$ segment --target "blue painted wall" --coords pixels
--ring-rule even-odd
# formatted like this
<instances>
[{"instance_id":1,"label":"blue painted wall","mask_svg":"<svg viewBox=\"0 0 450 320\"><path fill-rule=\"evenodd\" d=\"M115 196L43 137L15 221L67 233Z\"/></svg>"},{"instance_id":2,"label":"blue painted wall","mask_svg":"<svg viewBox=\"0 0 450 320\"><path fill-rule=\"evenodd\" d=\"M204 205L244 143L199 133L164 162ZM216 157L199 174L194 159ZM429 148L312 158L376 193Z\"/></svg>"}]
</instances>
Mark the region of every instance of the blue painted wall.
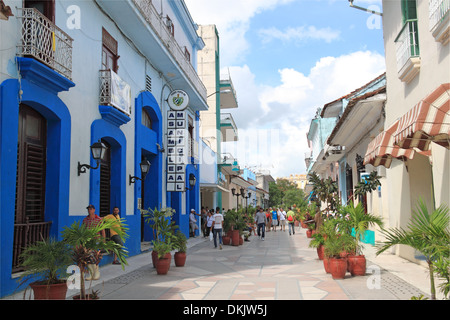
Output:
<instances>
[{"instance_id":1,"label":"blue painted wall","mask_svg":"<svg viewBox=\"0 0 450 320\"><path fill-rule=\"evenodd\" d=\"M140 248L140 236L141 228L140 213L137 202L141 195L142 182L146 184L144 190L145 194L141 209L160 209L162 204L162 189L163 169L162 160L163 152L158 148L157 143L162 149L163 145L163 117L158 104L154 96L149 92L141 92L135 101L135 135L135 150L134 165L135 167L134 176L141 177L140 164L142 155L144 155L151 164L149 172L143 181L137 180L134 187L135 192L134 205L135 210L134 215L139 218L139 222L133 230L134 233L138 232L140 234L133 235L134 242L139 238L138 244ZM152 130L142 125L142 109L146 110L152 121ZM144 224L144 240L149 241L153 240L152 229L146 224Z\"/></svg>"},{"instance_id":2,"label":"blue painted wall","mask_svg":"<svg viewBox=\"0 0 450 320\"><path fill-rule=\"evenodd\" d=\"M22 78L20 82L15 79L6 80L0 86L0 178L0 206L1 210L0 221L0 235L1 239L0 254L0 296L8 295L18 288L16 280L11 278L12 266L12 254L14 230L16 181L19 101L30 106L43 115L47 120L48 125L47 134L47 162L45 200L46 201L45 216L46 221L52 220L51 235L59 238L62 227L70 223L68 212L69 206L70 164L70 148L71 120L70 113L65 105L57 95L59 91L67 90L75 85L50 69L32 59L18 57L17 62L20 66ZM19 89L23 93L19 98Z\"/></svg>"}]
</instances>

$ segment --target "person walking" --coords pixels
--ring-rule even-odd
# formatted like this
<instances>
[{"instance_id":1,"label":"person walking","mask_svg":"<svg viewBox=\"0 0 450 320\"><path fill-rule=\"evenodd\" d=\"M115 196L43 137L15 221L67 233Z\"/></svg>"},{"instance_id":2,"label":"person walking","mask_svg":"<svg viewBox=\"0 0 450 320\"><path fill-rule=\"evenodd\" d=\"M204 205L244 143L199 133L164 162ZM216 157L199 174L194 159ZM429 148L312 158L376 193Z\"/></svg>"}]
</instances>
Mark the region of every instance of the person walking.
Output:
<instances>
[{"instance_id":1,"label":"person walking","mask_svg":"<svg viewBox=\"0 0 450 320\"><path fill-rule=\"evenodd\" d=\"M267 208L265 213L266 219L266 223L268 227L267 230L267 232L270 232L271 227L272 223L271 208L268 209Z\"/></svg>"},{"instance_id":2,"label":"person walking","mask_svg":"<svg viewBox=\"0 0 450 320\"><path fill-rule=\"evenodd\" d=\"M285 231L286 219L286 211L283 210L283 208L280 208L279 211L280 228L283 232Z\"/></svg>"},{"instance_id":3,"label":"person walking","mask_svg":"<svg viewBox=\"0 0 450 320\"><path fill-rule=\"evenodd\" d=\"M207 215L208 217L205 207L202 207L201 212L201 230L203 234L203 237L206 237L206 229Z\"/></svg>"},{"instance_id":4,"label":"person walking","mask_svg":"<svg viewBox=\"0 0 450 320\"><path fill-rule=\"evenodd\" d=\"M272 224L272 228L275 233L276 231L276 229L279 222L278 220L279 218L278 219L277 209L276 211L274 207L272 211L271 210Z\"/></svg>"},{"instance_id":5,"label":"person walking","mask_svg":"<svg viewBox=\"0 0 450 320\"><path fill-rule=\"evenodd\" d=\"M218 207L216 212L213 217L212 228L213 232L214 244L215 248L217 248L217 235L219 235L219 245L221 251L222 249L222 243L223 245L222 239L223 221L224 219L222 214L220 212Z\"/></svg>"},{"instance_id":6,"label":"person walking","mask_svg":"<svg viewBox=\"0 0 450 320\"><path fill-rule=\"evenodd\" d=\"M255 222L257 225L257 233L260 239L264 241L265 235L265 226L267 222L267 218L265 213L261 207L257 213L256 212L255 218Z\"/></svg>"},{"instance_id":7,"label":"person walking","mask_svg":"<svg viewBox=\"0 0 450 320\"><path fill-rule=\"evenodd\" d=\"M291 228L292 230L292 234L295 234L294 213L291 207L290 207L286 215L287 217L289 229L289 235L291 235Z\"/></svg>"},{"instance_id":8,"label":"person walking","mask_svg":"<svg viewBox=\"0 0 450 320\"><path fill-rule=\"evenodd\" d=\"M211 229L213 224L214 219L213 217L214 213L212 208L211 210L207 212L206 225L205 227L206 231L206 236L209 237L211 232L213 231Z\"/></svg>"}]
</instances>

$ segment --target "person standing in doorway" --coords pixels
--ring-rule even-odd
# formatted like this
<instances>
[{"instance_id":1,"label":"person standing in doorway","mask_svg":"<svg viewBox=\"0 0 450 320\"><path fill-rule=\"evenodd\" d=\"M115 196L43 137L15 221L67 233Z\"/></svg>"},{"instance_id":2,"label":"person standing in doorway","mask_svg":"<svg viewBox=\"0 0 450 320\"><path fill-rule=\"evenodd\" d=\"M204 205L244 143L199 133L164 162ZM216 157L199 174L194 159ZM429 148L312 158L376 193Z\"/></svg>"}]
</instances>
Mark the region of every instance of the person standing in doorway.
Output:
<instances>
[{"instance_id":1,"label":"person standing in doorway","mask_svg":"<svg viewBox=\"0 0 450 320\"><path fill-rule=\"evenodd\" d=\"M291 207L290 207L286 215L287 217L289 229L289 235L294 234L295 234L295 232L294 215L295 215ZM291 230L292 228L292 232Z\"/></svg>"},{"instance_id":2,"label":"person standing in doorway","mask_svg":"<svg viewBox=\"0 0 450 320\"><path fill-rule=\"evenodd\" d=\"M255 222L257 225L257 233L260 239L264 241L265 237L265 226L267 222L266 214L262 208L261 207L257 213L256 212L255 218Z\"/></svg>"},{"instance_id":3,"label":"person standing in doorway","mask_svg":"<svg viewBox=\"0 0 450 320\"><path fill-rule=\"evenodd\" d=\"M110 229L110 239L116 243L117 244L123 247L125 245L124 244L121 237L119 236L117 232L118 228L121 228L120 224L121 220L119 213L120 211L118 207L114 207L113 209L113 213L108 215L103 219L108 220L115 220L117 224L114 224L113 228ZM121 263L117 260L117 257L115 253L114 255L113 261L112 263L117 265Z\"/></svg>"},{"instance_id":4,"label":"person standing in doorway","mask_svg":"<svg viewBox=\"0 0 450 320\"><path fill-rule=\"evenodd\" d=\"M223 245L222 238L222 234L224 217L220 212L218 207L213 217L212 229L213 231L214 245L216 249L217 247L217 235L219 235L219 246L222 251L222 243Z\"/></svg>"}]
</instances>

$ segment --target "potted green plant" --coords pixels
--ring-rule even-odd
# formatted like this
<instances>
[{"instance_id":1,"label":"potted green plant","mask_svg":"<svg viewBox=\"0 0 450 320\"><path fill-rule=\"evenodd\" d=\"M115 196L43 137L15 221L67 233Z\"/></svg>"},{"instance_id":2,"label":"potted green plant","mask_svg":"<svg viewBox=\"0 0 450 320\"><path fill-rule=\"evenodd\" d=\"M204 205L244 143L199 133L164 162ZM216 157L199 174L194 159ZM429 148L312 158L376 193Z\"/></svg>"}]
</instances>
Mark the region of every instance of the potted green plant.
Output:
<instances>
[{"instance_id":1,"label":"potted green plant","mask_svg":"<svg viewBox=\"0 0 450 320\"><path fill-rule=\"evenodd\" d=\"M341 208L341 211L344 218L341 224L343 230L345 228L354 236L355 246L355 253L348 256L349 268L350 273L354 276L360 276L365 275L366 269L366 259L362 252L362 247L361 242L366 232L370 227L377 226L382 227L383 223L381 218L369 213L365 213L364 208L360 202L356 207L352 201L346 206Z\"/></svg>"},{"instance_id":2,"label":"potted green plant","mask_svg":"<svg viewBox=\"0 0 450 320\"><path fill-rule=\"evenodd\" d=\"M382 229L382 233L387 240L377 243L377 255L396 245L406 245L411 247L418 251L425 256L429 271L431 297L432 301L436 299L436 291L434 277L436 263L441 263L443 258L448 261L444 265L443 275L447 282L442 288L444 290L449 287L448 283L449 279L448 258L450 255L450 229L449 231L450 220L449 207L445 204L440 205L437 209L429 210L423 199L419 199L410 221L406 228L391 228L387 230ZM443 291L444 295L447 292Z\"/></svg>"},{"instance_id":3,"label":"potted green plant","mask_svg":"<svg viewBox=\"0 0 450 320\"><path fill-rule=\"evenodd\" d=\"M231 240L231 245L236 246L240 245L239 244L240 233L239 228L240 213L237 211L233 209L233 210L228 211L224 218L224 222L227 226L229 228L228 232L230 236Z\"/></svg>"},{"instance_id":4,"label":"potted green plant","mask_svg":"<svg viewBox=\"0 0 450 320\"><path fill-rule=\"evenodd\" d=\"M169 207L158 209L140 210L144 217L145 222L152 228L153 234L153 241L161 241L165 242L170 245L174 232L177 227L171 219L174 213L173 209ZM152 256L151 254L153 266L156 267L156 260L158 255L157 248L153 247ZM167 258L171 259L170 250L167 254ZM169 263L170 266L170 260Z\"/></svg>"},{"instance_id":5,"label":"potted green plant","mask_svg":"<svg viewBox=\"0 0 450 320\"><path fill-rule=\"evenodd\" d=\"M171 251L172 249L172 245L162 240L153 240L153 247L157 254L155 265L156 270L158 275L163 275L167 274L170 267L170 264L171 260L168 255Z\"/></svg>"},{"instance_id":6,"label":"potted green plant","mask_svg":"<svg viewBox=\"0 0 450 320\"><path fill-rule=\"evenodd\" d=\"M183 233L179 230L178 230L175 235L173 241L173 248L178 251L176 251L174 255L174 260L175 264L177 267L181 267L185 265L186 258L187 244L187 239L184 233Z\"/></svg>"},{"instance_id":7,"label":"potted green plant","mask_svg":"<svg viewBox=\"0 0 450 320\"><path fill-rule=\"evenodd\" d=\"M108 229L114 229L124 242L126 235L128 229L124 223L124 218L119 222L112 220L103 220L99 224L89 227L79 222L75 222L69 227L65 227L62 233L63 241L71 247L72 253L72 261L78 266L80 273L80 295L73 298L83 300L92 298L92 296L86 294L85 281L85 272L88 267L91 273L97 272L99 263L102 258L102 252L110 251L115 254L123 269L126 264L127 252L124 247L112 241L106 241L99 236L102 231ZM95 275L91 277L95 279Z\"/></svg>"},{"instance_id":8,"label":"potted green plant","mask_svg":"<svg viewBox=\"0 0 450 320\"><path fill-rule=\"evenodd\" d=\"M34 280L30 285L33 291L35 300L62 300L66 298L67 288L67 283L65 277L68 275L66 271L71 262L71 251L69 246L61 241L57 241L54 237L50 239L39 241L29 246L21 253L20 258L22 261L22 265L25 269L20 278L20 284Z\"/></svg>"},{"instance_id":9,"label":"potted green plant","mask_svg":"<svg viewBox=\"0 0 450 320\"><path fill-rule=\"evenodd\" d=\"M322 232L318 232L312 235L312 239L309 244L310 249L311 248L315 248L317 251L317 253L320 261L324 259L324 248L325 238L323 233Z\"/></svg>"},{"instance_id":10,"label":"potted green plant","mask_svg":"<svg viewBox=\"0 0 450 320\"><path fill-rule=\"evenodd\" d=\"M328 258L329 262L329 271L331 274L333 279L344 279L345 275L347 271L347 258L341 255L342 251L346 252L354 250L354 246L355 242L352 238L352 236L346 233L335 233L334 235L328 236L324 243L324 255Z\"/></svg>"}]
</instances>

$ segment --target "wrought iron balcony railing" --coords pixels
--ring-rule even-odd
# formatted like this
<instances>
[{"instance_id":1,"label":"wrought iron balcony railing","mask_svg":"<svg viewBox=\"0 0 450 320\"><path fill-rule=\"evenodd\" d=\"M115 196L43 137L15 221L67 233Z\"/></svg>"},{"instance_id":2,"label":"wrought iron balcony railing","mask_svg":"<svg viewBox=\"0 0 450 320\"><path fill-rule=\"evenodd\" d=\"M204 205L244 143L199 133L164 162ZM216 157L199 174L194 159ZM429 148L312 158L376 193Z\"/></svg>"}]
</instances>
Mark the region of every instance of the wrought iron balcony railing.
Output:
<instances>
[{"instance_id":1,"label":"wrought iron balcony railing","mask_svg":"<svg viewBox=\"0 0 450 320\"><path fill-rule=\"evenodd\" d=\"M190 80L197 91L204 99L206 102L207 92L206 88L191 63L187 58L183 49L179 45L174 38L163 18L160 16L150 0L132 0L152 29L164 44L180 67Z\"/></svg>"},{"instance_id":2,"label":"wrought iron balcony railing","mask_svg":"<svg viewBox=\"0 0 450 320\"><path fill-rule=\"evenodd\" d=\"M124 81L114 72L110 70L100 70L100 76L99 74L100 84L99 103L102 105L109 105L114 107L129 116L131 115L131 89L129 85Z\"/></svg>"},{"instance_id":3,"label":"wrought iron balcony railing","mask_svg":"<svg viewBox=\"0 0 450 320\"><path fill-rule=\"evenodd\" d=\"M72 45L73 39L69 36L41 13L34 8L18 8L18 18L22 19L21 28L21 40L17 47L19 56L30 56L41 62L65 77L72 81Z\"/></svg>"}]
</instances>

